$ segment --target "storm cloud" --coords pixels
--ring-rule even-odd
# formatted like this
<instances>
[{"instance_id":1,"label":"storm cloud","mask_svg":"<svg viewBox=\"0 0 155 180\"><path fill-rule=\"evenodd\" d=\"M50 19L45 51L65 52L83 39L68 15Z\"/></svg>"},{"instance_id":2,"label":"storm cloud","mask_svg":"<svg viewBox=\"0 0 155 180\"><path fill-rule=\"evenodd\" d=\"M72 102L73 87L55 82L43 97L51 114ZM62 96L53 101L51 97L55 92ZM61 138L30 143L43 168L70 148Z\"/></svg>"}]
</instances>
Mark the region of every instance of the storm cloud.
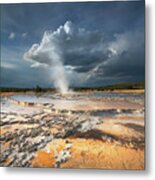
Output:
<instances>
[{"instance_id":1,"label":"storm cloud","mask_svg":"<svg viewBox=\"0 0 155 180\"><path fill-rule=\"evenodd\" d=\"M37 85L45 87L50 87L54 85L60 87L64 80L66 88L78 86L101 86L118 83L144 81L145 72L144 29L144 11L145 5L144 1L118 1L116 2L84 2L68 3L14 4L2 5L1 9L3 16L1 26L2 34L1 43L2 51L1 55L2 73L2 86L11 86L21 86L33 87ZM62 81L56 81L58 76L62 77Z\"/></svg>"},{"instance_id":2,"label":"storm cloud","mask_svg":"<svg viewBox=\"0 0 155 180\"><path fill-rule=\"evenodd\" d=\"M95 77L122 76L135 76L139 73L143 73L144 63L144 40L143 33L137 30L118 34L113 34L110 38L103 32L105 31L93 30L91 31L82 27L78 27L70 21L68 21L61 25L54 31L45 31L42 39L40 44L33 44L31 48L23 55L26 60L30 60L35 63L31 66L35 67L44 65L53 67L57 65L57 59L59 58L59 65L63 74L68 73L64 71L70 70L73 74L75 72L79 74L85 74L85 81L88 81ZM56 72L55 76L60 76L60 72ZM68 68L61 68L66 67Z\"/></svg>"}]
</instances>

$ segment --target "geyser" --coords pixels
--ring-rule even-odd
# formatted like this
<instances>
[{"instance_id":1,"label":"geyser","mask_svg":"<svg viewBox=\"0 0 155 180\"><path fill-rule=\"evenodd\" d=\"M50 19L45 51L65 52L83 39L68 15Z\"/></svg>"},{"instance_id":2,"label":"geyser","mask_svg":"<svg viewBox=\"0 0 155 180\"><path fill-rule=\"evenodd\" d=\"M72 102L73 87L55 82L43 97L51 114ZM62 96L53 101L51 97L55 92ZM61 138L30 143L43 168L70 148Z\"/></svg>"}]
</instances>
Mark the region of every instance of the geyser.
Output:
<instances>
[{"instance_id":1,"label":"geyser","mask_svg":"<svg viewBox=\"0 0 155 180\"><path fill-rule=\"evenodd\" d=\"M69 84L66 78L65 73L65 69L63 63L63 51L61 47L61 43L63 43L64 36L68 36L71 32L72 34L72 23L68 21L63 25L65 26L60 26L57 30L53 32L51 31L47 31L45 32L41 41L40 44L33 44L31 48L24 54L24 59L33 61L34 62L33 67L39 66L42 65L50 67L51 71L50 69L51 78L55 87L60 93L64 94L68 93L68 90ZM60 37L62 36L62 41L60 41Z\"/></svg>"}]
</instances>

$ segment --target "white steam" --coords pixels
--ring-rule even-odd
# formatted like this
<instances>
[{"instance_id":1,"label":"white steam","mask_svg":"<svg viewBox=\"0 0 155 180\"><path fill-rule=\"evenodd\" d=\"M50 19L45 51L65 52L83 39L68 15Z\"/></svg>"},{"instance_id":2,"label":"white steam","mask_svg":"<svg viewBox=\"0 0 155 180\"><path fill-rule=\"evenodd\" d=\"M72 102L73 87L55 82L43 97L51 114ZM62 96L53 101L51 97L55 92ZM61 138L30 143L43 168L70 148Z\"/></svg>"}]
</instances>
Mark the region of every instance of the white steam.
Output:
<instances>
[{"instance_id":1,"label":"white steam","mask_svg":"<svg viewBox=\"0 0 155 180\"><path fill-rule=\"evenodd\" d=\"M63 63L63 51L61 45L60 37L62 36L62 39L64 39L64 36L72 33L72 23L68 21L63 25L65 26L60 26L57 30L53 32L51 31L47 31L45 32L41 41L40 44L33 44L31 48L24 54L24 59L29 60L35 61L35 62L32 66L32 67L36 67L40 65L50 66L51 68L51 78L54 84L54 85L60 93L65 94L68 92L68 87L69 85L65 75L65 69Z\"/></svg>"}]
</instances>

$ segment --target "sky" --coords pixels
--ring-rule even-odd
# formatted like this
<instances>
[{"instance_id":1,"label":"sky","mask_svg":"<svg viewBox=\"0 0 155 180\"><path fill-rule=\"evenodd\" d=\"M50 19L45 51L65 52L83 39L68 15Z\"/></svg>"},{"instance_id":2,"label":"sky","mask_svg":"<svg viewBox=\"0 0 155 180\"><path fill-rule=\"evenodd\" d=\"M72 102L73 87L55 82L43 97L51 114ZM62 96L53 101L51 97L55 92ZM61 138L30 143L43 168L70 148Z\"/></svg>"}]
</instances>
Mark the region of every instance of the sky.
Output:
<instances>
[{"instance_id":1,"label":"sky","mask_svg":"<svg viewBox=\"0 0 155 180\"><path fill-rule=\"evenodd\" d=\"M119 83L144 81L145 75L145 60L144 15L144 1L139 1L94 2L62 3L23 4L1 4L1 87L34 87L37 85L44 87L52 87L62 83L58 80L61 79L71 87L89 87L102 86Z\"/></svg>"}]
</instances>

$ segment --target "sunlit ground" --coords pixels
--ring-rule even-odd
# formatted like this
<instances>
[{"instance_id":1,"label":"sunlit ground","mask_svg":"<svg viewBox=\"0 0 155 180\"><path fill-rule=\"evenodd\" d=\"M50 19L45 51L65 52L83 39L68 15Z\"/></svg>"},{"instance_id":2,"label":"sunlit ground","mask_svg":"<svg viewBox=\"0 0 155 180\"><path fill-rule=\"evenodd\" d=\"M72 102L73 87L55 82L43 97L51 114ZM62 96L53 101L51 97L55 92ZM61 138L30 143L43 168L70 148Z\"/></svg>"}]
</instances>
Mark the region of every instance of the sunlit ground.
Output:
<instances>
[{"instance_id":1,"label":"sunlit ground","mask_svg":"<svg viewBox=\"0 0 155 180\"><path fill-rule=\"evenodd\" d=\"M144 93L122 92L88 92L86 93L74 93L63 96L59 94L42 94L39 96L35 96L35 94L19 94L21 95L6 94L2 96L1 107L1 145L2 149L1 158L1 166L43 167L76 168L92 168L115 169L144 169L144 100Z\"/></svg>"}]
</instances>

